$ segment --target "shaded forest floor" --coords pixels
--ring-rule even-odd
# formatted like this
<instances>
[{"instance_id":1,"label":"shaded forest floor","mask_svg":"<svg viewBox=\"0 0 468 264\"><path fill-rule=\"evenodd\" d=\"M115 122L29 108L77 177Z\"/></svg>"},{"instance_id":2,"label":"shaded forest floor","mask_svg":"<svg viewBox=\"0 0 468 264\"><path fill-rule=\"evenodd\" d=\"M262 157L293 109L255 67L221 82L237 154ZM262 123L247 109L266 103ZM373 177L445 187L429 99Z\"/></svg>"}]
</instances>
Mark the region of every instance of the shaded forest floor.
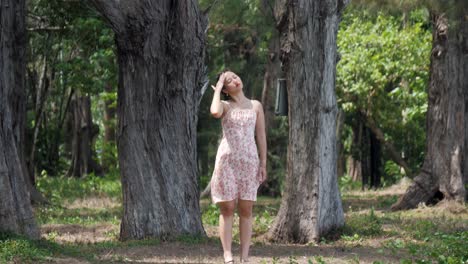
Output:
<instances>
[{"instance_id":1,"label":"shaded forest floor","mask_svg":"<svg viewBox=\"0 0 468 264\"><path fill-rule=\"evenodd\" d=\"M389 208L404 191L408 183L402 183L377 191L342 191L342 198L347 224L319 242L306 245L286 244L270 244L264 237L272 223L279 207L280 199L260 197L254 209L255 218L251 251L251 263L434 263L463 263L468 260L468 206L448 203L440 203L435 206L422 205L417 209L401 212L391 212ZM207 238L193 237L181 237L171 241L146 240L122 242L118 241L120 218L122 212L120 188L118 177L109 176L104 178L89 177L83 180L59 178L41 178L38 182L39 188L52 203L47 206L39 206L34 209L41 228L42 240L32 241L19 237L4 234L0 236L0 262L15 263L222 263L222 250L217 233L219 210L206 199L201 201L203 223L207 234ZM234 237L233 249L237 261L239 253L238 219L236 215L233 238Z\"/></svg>"}]
</instances>

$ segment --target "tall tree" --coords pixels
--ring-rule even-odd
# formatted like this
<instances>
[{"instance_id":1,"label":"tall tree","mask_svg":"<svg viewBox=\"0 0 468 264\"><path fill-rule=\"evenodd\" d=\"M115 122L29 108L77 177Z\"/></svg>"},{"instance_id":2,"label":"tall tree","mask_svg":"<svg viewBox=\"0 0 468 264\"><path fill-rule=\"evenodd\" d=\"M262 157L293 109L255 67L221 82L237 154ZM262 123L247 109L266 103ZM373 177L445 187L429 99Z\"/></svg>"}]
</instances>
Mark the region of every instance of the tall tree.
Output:
<instances>
[{"instance_id":1,"label":"tall tree","mask_svg":"<svg viewBox=\"0 0 468 264\"><path fill-rule=\"evenodd\" d=\"M0 57L0 131L0 232L8 231L23 234L33 238L39 238L39 232L35 222L25 180L27 173L24 150L25 96L25 53L27 40L26 36L25 19L26 10L24 0L3 0L0 5Z\"/></svg>"},{"instance_id":2,"label":"tall tree","mask_svg":"<svg viewBox=\"0 0 468 264\"><path fill-rule=\"evenodd\" d=\"M140 239L146 237L171 237L183 234L204 234L199 207L199 192L197 187L196 136L197 113L201 96L207 86L204 62L205 50L205 31L207 22L199 10L197 1L174 1L170 0L158 1L143 0L139 1L93 0L90 1L109 23L115 34L119 68L118 109L118 152L123 192L123 205L124 209L120 234L121 239Z\"/></svg>"},{"instance_id":3,"label":"tall tree","mask_svg":"<svg viewBox=\"0 0 468 264\"><path fill-rule=\"evenodd\" d=\"M71 164L66 176L81 177L90 173L94 173L97 175L102 176L102 167L95 160L94 142L99 132L99 126L93 123L91 109L91 99L89 95L83 95L79 92L75 92L73 96L70 105L70 110L68 113L68 120L67 131L70 136L68 136L71 154Z\"/></svg>"},{"instance_id":4,"label":"tall tree","mask_svg":"<svg viewBox=\"0 0 468 264\"><path fill-rule=\"evenodd\" d=\"M433 12L431 18L433 25L433 44L431 56L430 79L428 90L427 137L425 159L419 174L415 177L414 182L392 207L393 210L407 209L416 207L420 202L427 202L440 192L446 200L455 200L463 202L466 198L466 190L464 186L467 172L463 165L466 154L466 137L468 137L466 127L466 92L468 85L468 11L466 6L458 11L462 12L449 16L440 12ZM454 15L456 19L449 19Z\"/></svg>"},{"instance_id":5,"label":"tall tree","mask_svg":"<svg viewBox=\"0 0 468 264\"><path fill-rule=\"evenodd\" d=\"M344 215L337 182L336 117L338 112L335 95L335 79L337 56L336 36L342 10L348 1L336 0L315 1L301 0L292 1L282 0L277 2L276 8L277 26L280 32L282 59L288 88L289 124L289 141L287 162L288 170L285 188L279 213L269 234L270 239L278 241L286 241L304 243L318 239L331 230L344 225Z\"/></svg>"}]
</instances>

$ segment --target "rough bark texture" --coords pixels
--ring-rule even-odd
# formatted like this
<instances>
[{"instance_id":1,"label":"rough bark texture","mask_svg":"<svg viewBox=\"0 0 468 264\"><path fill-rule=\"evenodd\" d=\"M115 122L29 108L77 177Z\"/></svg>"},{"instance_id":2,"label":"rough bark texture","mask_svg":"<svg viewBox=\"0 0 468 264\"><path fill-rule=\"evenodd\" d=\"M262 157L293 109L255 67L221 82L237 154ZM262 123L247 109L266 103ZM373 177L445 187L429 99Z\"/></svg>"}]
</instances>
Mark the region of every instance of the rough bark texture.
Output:
<instances>
[{"instance_id":1,"label":"rough bark texture","mask_svg":"<svg viewBox=\"0 0 468 264\"><path fill-rule=\"evenodd\" d=\"M39 232L35 223L27 187L24 181L27 176L27 170L25 165L23 148L25 113L25 58L26 44L25 17L25 0L3 0L0 5L0 99L0 232L11 232L23 234L32 238L39 238Z\"/></svg>"},{"instance_id":2,"label":"rough bark texture","mask_svg":"<svg viewBox=\"0 0 468 264\"><path fill-rule=\"evenodd\" d=\"M78 177L82 177L93 172L96 175L102 175L102 169L99 163L95 162L94 147L94 142L99 130L98 126L93 123L91 111L91 101L89 96L80 96L79 93L76 93L70 104L69 119L71 131L71 144L71 165L67 174L67 176Z\"/></svg>"},{"instance_id":3,"label":"rough bark texture","mask_svg":"<svg viewBox=\"0 0 468 264\"><path fill-rule=\"evenodd\" d=\"M467 63L468 59L468 36L467 32L468 20L467 16L461 16L459 20L449 22L444 15L432 14L433 29L433 45L431 57L430 78L428 93L427 132L426 155L419 175L415 177L414 182L400 199L392 206L393 210L407 209L416 207L420 202L427 202L440 191L446 199L451 200L464 201L466 193L463 183L462 170L463 153L467 150L465 144L467 135L465 117L467 104L465 96L468 85ZM455 28L448 29L452 24Z\"/></svg>"},{"instance_id":4,"label":"rough bark texture","mask_svg":"<svg viewBox=\"0 0 468 264\"><path fill-rule=\"evenodd\" d=\"M117 140L123 192L123 204L124 210L121 226L120 236L121 240L149 237L167 238L185 234L204 234L199 207L199 193L197 185L197 167L196 134L197 114L201 97L207 86L204 62L206 21L198 8L198 4L196 0L178 1L167 0L161 1L93 0L95 7L108 20L116 35L117 51L119 66L118 108L117 106L118 120Z\"/></svg>"},{"instance_id":5,"label":"rough bark texture","mask_svg":"<svg viewBox=\"0 0 468 264\"><path fill-rule=\"evenodd\" d=\"M313 240L317 241L322 236L333 229L340 227L344 224L344 216L337 182L336 117L338 111L335 95L335 80L337 51L336 42L337 30L343 3L335 0L310 1L305 0L278 1L276 12L278 27L281 33L281 49L288 89L289 144L288 148L286 184L279 213L269 234L270 239L276 241L306 243Z\"/></svg>"}]
</instances>

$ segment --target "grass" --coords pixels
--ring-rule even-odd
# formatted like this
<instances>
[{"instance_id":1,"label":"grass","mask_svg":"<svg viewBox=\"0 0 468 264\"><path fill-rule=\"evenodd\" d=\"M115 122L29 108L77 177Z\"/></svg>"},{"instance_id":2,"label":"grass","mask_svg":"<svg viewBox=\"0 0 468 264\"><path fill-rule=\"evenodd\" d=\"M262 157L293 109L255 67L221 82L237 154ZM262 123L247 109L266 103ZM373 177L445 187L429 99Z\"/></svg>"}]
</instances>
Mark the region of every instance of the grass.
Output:
<instances>
[{"instance_id":1,"label":"grass","mask_svg":"<svg viewBox=\"0 0 468 264\"><path fill-rule=\"evenodd\" d=\"M13 234L0 234L0 263L18 262L27 263L53 262L56 258L69 258L101 263L134 261L138 254L132 252L147 251L151 255L156 248L173 247L184 250L191 249L196 252L200 247L213 248L221 252L219 239L216 232L219 219L219 209L207 200L201 200L202 220L209 237L193 236L182 236L163 242L156 239L122 242L118 240L119 226L122 213L120 182L118 176L112 175L101 178L91 176L83 179L42 177L37 180L39 188L52 204L35 208L36 219L42 228L42 240L35 241ZM311 243L308 250L302 246L290 246L303 254L315 249L333 248L337 250L344 250L348 256L346 263L359 263L366 254L372 254L373 263L389 263L388 256L395 255L399 263L436 263L459 264L468 262L468 208L464 205L443 205L432 207L422 207L412 210L397 212L391 212L388 207L397 200L398 195L387 190L361 192L349 190L342 193L343 204L345 211L345 225L322 238L319 244ZM254 208L253 244L257 247L265 247L264 256L258 263L332 263L339 260L322 253L303 258L300 253L290 253L286 256L280 255L263 237L271 227L280 205L280 199L260 196ZM238 224L235 223L233 236L235 242L239 243ZM361 252L368 247L370 252Z\"/></svg>"}]
</instances>

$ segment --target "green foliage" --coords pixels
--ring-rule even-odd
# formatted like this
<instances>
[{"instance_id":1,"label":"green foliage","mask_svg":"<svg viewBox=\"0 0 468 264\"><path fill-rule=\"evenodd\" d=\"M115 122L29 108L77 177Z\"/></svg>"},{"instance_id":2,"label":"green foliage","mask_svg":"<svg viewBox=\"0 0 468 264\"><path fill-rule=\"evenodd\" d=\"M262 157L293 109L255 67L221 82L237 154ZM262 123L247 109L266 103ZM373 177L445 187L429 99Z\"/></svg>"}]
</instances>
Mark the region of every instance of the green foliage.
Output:
<instances>
[{"instance_id":1,"label":"green foliage","mask_svg":"<svg viewBox=\"0 0 468 264\"><path fill-rule=\"evenodd\" d=\"M344 176L339 177L338 182L339 188L341 193L342 193L347 190L356 190L361 188L362 186L362 182L360 181L354 181L351 176L347 175L342 175Z\"/></svg>"},{"instance_id":2,"label":"green foliage","mask_svg":"<svg viewBox=\"0 0 468 264\"><path fill-rule=\"evenodd\" d=\"M117 83L117 66L115 54L114 34L97 13L80 1L38 0L32 0L27 3L28 13L28 27L33 29L45 27L53 30L30 30L29 34L27 77L28 102L27 123L27 139L32 138L34 128L39 125L39 134L35 150L35 160L36 170L40 172L44 170L50 175L62 175L69 165L69 149L63 144L71 140L64 132L66 128L67 112L70 96L77 93L98 96L103 91L105 86L113 87L114 91ZM35 124L38 115L37 88L41 80L43 67L46 65L45 85L44 106L41 123ZM28 152L32 148L28 146Z\"/></svg>"},{"instance_id":3,"label":"green foliage","mask_svg":"<svg viewBox=\"0 0 468 264\"><path fill-rule=\"evenodd\" d=\"M378 196L377 199L378 204L376 205L380 208L390 208L391 206L392 205L397 202L398 198L398 195L392 195L388 196Z\"/></svg>"},{"instance_id":4,"label":"green foliage","mask_svg":"<svg viewBox=\"0 0 468 264\"><path fill-rule=\"evenodd\" d=\"M254 218L253 231L258 234L263 234L268 232L274 222L275 216L270 210L264 210L263 212L254 214Z\"/></svg>"},{"instance_id":5,"label":"green foliage","mask_svg":"<svg viewBox=\"0 0 468 264\"><path fill-rule=\"evenodd\" d=\"M386 160L384 166L384 171L386 176L382 181L382 187L386 187L391 185L399 180L404 177L404 174L399 166L395 162L391 160Z\"/></svg>"},{"instance_id":6,"label":"green foliage","mask_svg":"<svg viewBox=\"0 0 468 264\"><path fill-rule=\"evenodd\" d=\"M215 225L219 225L219 221L220 211L218 207L214 204L210 204L206 209L202 210L202 221L204 224Z\"/></svg>"},{"instance_id":7,"label":"green foliage","mask_svg":"<svg viewBox=\"0 0 468 264\"><path fill-rule=\"evenodd\" d=\"M51 205L38 206L36 209L36 218L39 224L72 224L91 225L105 222L115 224L119 224L122 214L122 206L110 208L78 208L72 209L63 207L63 202L70 203L79 199L83 199L91 197L98 199L101 197L106 197L121 203L122 196L121 193L121 183L118 174L110 174L103 177L99 177L91 175L81 179L74 178L41 176L37 180L37 188L49 201Z\"/></svg>"},{"instance_id":8,"label":"green foliage","mask_svg":"<svg viewBox=\"0 0 468 264\"><path fill-rule=\"evenodd\" d=\"M357 121L358 113L365 113L374 120L383 132L386 140L392 142L397 150L401 151L413 171L417 170L422 163L425 143L425 114L427 110L427 97L426 88L428 81L430 52L431 48L431 33L427 27L428 15L426 9L420 9L410 12L407 22L401 15L387 15L381 12L376 15L364 10L350 9L345 12L338 34L338 48L341 58L337 66L336 91L340 108L344 110L347 117L345 125L350 127ZM385 168L386 178L385 184L394 183L402 174L386 162ZM352 129L344 129L343 136L346 153L352 153ZM384 158L385 162L390 159L385 153Z\"/></svg>"},{"instance_id":9,"label":"green foliage","mask_svg":"<svg viewBox=\"0 0 468 264\"><path fill-rule=\"evenodd\" d=\"M97 224L108 223L114 224L116 225L120 223L121 217L123 212L121 206L114 208L98 208L100 209L86 208L68 209L57 205L52 205L48 206L39 207L36 212L36 219L39 224L75 224L84 225L88 226Z\"/></svg>"},{"instance_id":10,"label":"green foliage","mask_svg":"<svg viewBox=\"0 0 468 264\"><path fill-rule=\"evenodd\" d=\"M111 174L104 177L99 177L92 175L79 179L75 178L42 176L37 178L37 189L53 204L60 204L64 201L70 201L91 196L96 196L100 197L105 196L117 199L121 199L121 183L118 174Z\"/></svg>"}]
</instances>

